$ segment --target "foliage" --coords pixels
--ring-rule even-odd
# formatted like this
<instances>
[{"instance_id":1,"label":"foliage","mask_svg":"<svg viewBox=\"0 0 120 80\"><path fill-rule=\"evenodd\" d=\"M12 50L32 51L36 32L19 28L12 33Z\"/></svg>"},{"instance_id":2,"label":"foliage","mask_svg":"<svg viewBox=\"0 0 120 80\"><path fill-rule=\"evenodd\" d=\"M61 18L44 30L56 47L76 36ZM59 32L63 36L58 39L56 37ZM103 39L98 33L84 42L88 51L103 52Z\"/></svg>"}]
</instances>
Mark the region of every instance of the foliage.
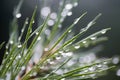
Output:
<instances>
[{"instance_id":1,"label":"foliage","mask_svg":"<svg viewBox=\"0 0 120 80\"><path fill-rule=\"evenodd\" d=\"M74 32L72 32L73 27L88 13L86 12L84 13L79 17L69 26L65 29L63 33L59 34L57 33L61 31L59 27L62 23L61 19L63 19L64 20L66 16L64 16L60 15L65 11L65 6L67 3L67 1L71 2L73 4L77 3L77 0L70 1L70 0L66 0L62 0L60 6L58 14L54 24L50 30L50 34L46 34L45 31L50 29L49 28L48 22L50 19L51 14L50 12L47 16L43 16L44 22L38 27L33 32L32 27L33 27L37 9L37 7L36 6L29 23L29 19L27 17L20 34L19 36L18 32L18 26L17 22L18 18L16 16L20 11L21 6L23 1L21 0L14 12L14 18L12 22L11 23L10 38L7 44L6 43L6 48L3 59L2 64L0 67L0 76L1 80L3 79L10 80L27 80L31 79L42 80L74 80L81 79L79 80L91 78L96 78L100 76L105 74L107 70L111 69L115 66L108 66L111 61L111 59L95 59L90 62L79 62L79 58L83 55L78 54L76 51L79 51L80 48L91 46L89 45L94 45L99 42L107 40L107 38L105 37L101 37L101 35L105 34L110 28L103 29L94 33L91 35L79 41L79 37L86 33L96 22L96 21L101 15L101 13L97 15L94 19L89 22L87 26L80 30L79 34L74 34ZM0 48L4 45L4 41L0 46ZM68 12L72 10L68 9ZM25 29L26 30L28 31L26 33Z\"/></svg>"}]
</instances>

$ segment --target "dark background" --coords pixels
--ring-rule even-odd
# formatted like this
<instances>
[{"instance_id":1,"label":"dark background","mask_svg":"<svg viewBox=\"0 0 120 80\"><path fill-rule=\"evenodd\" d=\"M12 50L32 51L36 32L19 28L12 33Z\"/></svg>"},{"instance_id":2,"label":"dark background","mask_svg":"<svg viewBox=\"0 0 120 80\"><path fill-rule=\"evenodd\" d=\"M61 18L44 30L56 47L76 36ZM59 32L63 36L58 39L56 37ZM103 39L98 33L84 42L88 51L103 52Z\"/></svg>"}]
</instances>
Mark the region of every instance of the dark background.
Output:
<instances>
[{"instance_id":1,"label":"dark background","mask_svg":"<svg viewBox=\"0 0 120 80\"><path fill-rule=\"evenodd\" d=\"M109 40L104 43L103 42L104 48L104 50L100 53L102 54L98 54L98 56L107 57L111 57L117 55L119 55L120 57L120 0L80 0L79 5L75 8L73 8L73 16L72 16L69 18L67 18L64 24L65 25L67 25L73 21L73 19L77 17L84 12L87 11L88 13L84 20L83 20L82 24L77 24L83 26L95 17L98 13L102 13L103 14L99 20L98 19L97 23L94 28L91 29L90 33L94 32L101 29L108 27L109 27L113 28L105 35L109 37ZM9 37L8 32L9 34L9 24L13 17L12 14L14 7L18 4L19 0L1 0L0 3L0 43L4 41L7 41ZM24 2L21 12L22 13L24 14L22 19L25 20L25 17L31 15L34 8L35 4L40 4L37 1L33 0L25 0L25 4ZM109 76L103 77L97 80L119 80L120 78L115 76L115 73L111 73ZM3 54L1 51L0 55L0 59L1 59Z\"/></svg>"}]
</instances>

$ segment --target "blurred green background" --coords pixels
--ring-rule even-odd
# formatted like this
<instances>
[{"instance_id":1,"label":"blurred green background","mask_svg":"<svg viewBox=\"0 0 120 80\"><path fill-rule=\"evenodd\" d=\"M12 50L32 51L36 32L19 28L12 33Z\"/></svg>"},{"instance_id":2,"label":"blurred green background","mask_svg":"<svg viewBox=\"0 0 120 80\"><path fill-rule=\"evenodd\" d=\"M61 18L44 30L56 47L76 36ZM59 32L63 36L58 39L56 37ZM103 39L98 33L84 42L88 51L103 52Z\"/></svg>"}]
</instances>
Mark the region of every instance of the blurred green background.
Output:
<instances>
[{"instance_id":1,"label":"blurred green background","mask_svg":"<svg viewBox=\"0 0 120 80\"><path fill-rule=\"evenodd\" d=\"M79 3L80 4L71 11L73 11L73 15L70 17L68 17L66 18L64 23L62 24L65 26L71 24L75 18L79 17L78 16L84 12L88 12L87 16L76 26L81 27L83 27L99 13L102 13L102 15L98 21L94 28L91 28L88 34L92 33L99 30L107 27L111 27L112 29L105 35L108 36L109 40L101 44L104 45L104 50L99 53L98 56L101 57L105 57L120 56L120 0L80 0ZM1 0L0 3L0 43L4 41L7 41L9 37L8 33L9 29L9 23L12 19L13 18L12 13L14 9L14 7L18 4L19 0ZM20 19L20 23L22 23L26 16L30 16L31 15L35 5L39 5L39 1L37 0L25 0L25 4L24 2L21 12L21 13L25 15L23 15L21 21ZM104 76L95 80L120 80L120 77L117 77L115 72L110 72L108 76ZM2 51L0 54L0 59L2 59ZM79 30L79 28L78 28L75 30ZM87 35L86 33L85 37ZM53 1L55 0L51 0Z\"/></svg>"}]
</instances>

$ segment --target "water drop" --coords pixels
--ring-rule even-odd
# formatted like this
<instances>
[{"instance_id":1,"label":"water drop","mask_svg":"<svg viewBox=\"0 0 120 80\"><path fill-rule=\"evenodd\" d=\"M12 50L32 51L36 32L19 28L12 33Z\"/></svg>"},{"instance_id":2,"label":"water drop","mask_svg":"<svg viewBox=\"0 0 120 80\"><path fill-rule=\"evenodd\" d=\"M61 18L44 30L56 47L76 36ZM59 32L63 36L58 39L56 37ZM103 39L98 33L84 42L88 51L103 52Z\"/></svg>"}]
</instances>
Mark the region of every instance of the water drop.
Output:
<instances>
[{"instance_id":1,"label":"water drop","mask_svg":"<svg viewBox=\"0 0 120 80\"><path fill-rule=\"evenodd\" d=\"M62 6L63 5L63 1L60 1L59 4L59 6Z\"/></svg>"},{"instance_id":2,"label":"water drop","mask_svg":"<svg viewBox=\"0 0 120 80\"><path fill-rule=\"evenodd\" d=\"M58 28L62 28L62 27L61 23L59 26L58 24Z\"/></svg>"},{"instance_id":3,"label":"water drop","mask_svg":"<svg viewBox=\"0 0 120 80\"><path fill-rule=\"evenodd\" d=\"M45 67L46 66L41 66L40 69L44 69Z\"/></svg>"},{"instance_id":4,"label":"water drop","mask_svg":"<svg viewBox=\"0 0 120 80\"><path fill-rule=\"evenodd\" d=\"M21 55L18 55L19 60L21 57Z\"/></svg>"},{"instance_id":5,"label":"water drop","mask_svg":"<svg viewBox=\"0 0 120 80\"><path fill-rule=\"evenodd\" d=\"M6 49L8 49L8 45L6 45Z\"/></svg>"},{"instance_id":6,"label":"water drop","mask_svg":"<svg viewBox=\"0 0 120 80\"><path fill-rule=\"evenodd\" d=\"M32 23L35 23L34 19Z\"/></svg>"},{"instance_id":7,"label":"water drop","mask_svg":"<svg viewBox=\"0 0 120 80\"><path fill-rule=\"evenodd\" d=\"M120 69L118 69L116 73L117 76L120 76Z\"/></svg>"},{"instance_id":8,"label":"water drop","mask_svg":"<svg viewBox=\"0 0 120 80\"><path fill-rule=\"evenodd\" d=\"M2 78L0 78L0 80L5 80Z\"/></svg>"},{"instance_id":9,"label":"water drop","mask_svg":"<svg viewBox=\"0 0 120 80\"><path fill-rule=\"evenodd\" d=\"M69 30L68 33L69 33L73 30Z\"/></svg>"},{"instance_id":10,"label":"water drop","mask_svg":"<svg viewBox=\"0 0 120 80\"><path fill-rule=\"evenodd\" d=\"M92 74L88 76L92 77L92 79L94 79L96 75L97 74Z\"/></svg>"},{"instance_id":11,"label":"water drop","mask_svg":"<svg viewBox=\"0 0 120 80\"><path fill-rule=\"evenodd\" d=\"M78 45L73 48L78 49L81 47Z\"/></svg>"},{"instance_id":12,"label":"water drop","mask_svg":"<svg viewBox=\"0 0 120 80\"><path fill-rule=\"evenodd\" d=\"M20 18L21 17L21 13L17 13L16 16L16 18Z\"/></svg>"},{"instance_id":13,"label":"water drop","mask_svg":"<svg viewBox=\"0 0 120 80\"><path fill-rule=\"evenodd\" d=\"M37 74L37 72L33 72L33 76L36 76Z\"/></svg>"},{"instance_id":14,"label":"water drop","mask_svg":"<svg viewBox=\"0 0 120 80\"><path fill-rule=\"evenodd\" d=\"M12 60L12 57L10 57L10 60Z\"/></svg>"},{"instance_id":15,"label":"water drop","mask_svg":"<svg viewBox=\"0 0 120 80\"><path fill-rule=\"evenodd\" d=\"M50 62L50 59L47 59L47 62Z\"/></svg>"},{"instance_id":16,"label":"water drop","mask_svg":"<svg viewBox=\"0 0 120 80\"><path fill-rule=\"evenodd\" d=\"M65 52L71 51L70 50L70 49L66 49Z\"/></svg>"},{"instance_id":17,"label":"water drop","mask_svg":"<svg viewBox=\"0 0 120 80\"><path fill-rule=\"evenodd\" d=\"M49 36L51 32L49 29L46 29L45 32L45 34Z\"/></svg>"},{"instance_id":18,"label":"water drop","mask_svg":"<svg viewBox=\"0 0 120 80\"><path fill-rule=\"evenodd\" d=\"M26 60L27 60L26 56L25 59Z\"/></svg>"},{"instance_id":19,"label":"water drop","mask_svg":"<svg viewBox=\"0 0 120 80\"><path fill-rule=\"evenodd\" d=\"M38 35L40 33L37 32L34 34Z\"/></svg>"},{"instance_id":20,"label":"water drop","mask_svg":"<svg viewBox=\"0 0 120 80\"><path fill-rule=\"evenodd\" d=\"M59 53L63 53L63 51L59 51Z\"/></svg>"},{"instance_id":21,"label":"water drop","mask_svg":"<svg viewBox=\"0 0 120 80\"><path fill-rule=\"evenodd\" d=\"M103 65L100 64L96 65L98 68L101 68L102 66Z\"/></svg>"},{"instance_id":22,"label":"water drop","mask_svg":"<svg viewBox=\"0 0 120 80\"><path fill-rule=\"evenodd\" d=\"M57 18L57 14L54 12L50 14L50 18L52 19L56 19Z\"/></svg>"},{"instance_id":23,"label":"water drop","mask_svg":"<svg viewBox=\"0 0 120 80\"><path fill-rule=\"evenodd\" d=\"M68 11L69 10L72 9L73 5L69 3L70 4L66 4L65 7Z\"/></svg>"},{"instance_id":24,"label":"water drop","mask_svg":"<svg viewBox=\"0 0 120 80\"><path fill-rule=\"evenodd\" d=\"M55 62L54 61L50 61L49 64L55 64Z\"/></svg>"},{"instance_id":25,"label":"water drop","mask_svg":"<svg viewBox=\"0 0 120 80\"><path fill-rule=\"evenodd\" d=\"M95 60L96 60L96 55L94 53L90 53L90 54L85 55L87 56L81 57L79 58L79 62L82 63L90 63Z\"/></svg>"},{"instance_id":26,"label":"water drop","mask_svg":"<svg viewBox=\"0 0 120 80\"><path fill-rule=\"evenodd\" d=\"M67 57L65 53L61 53L61 54L63 57Z\"/></svg>"},{"instance_id":27,"label":"water drop","mask_svg":"<svg viewBox=\"0 0 120 80\"><path fill-rule=\"evenodd\" d=\"M8 68L8 65L6 65L6 68Z\"/></svg>"},{"instance_id":28,"label":"water drop","mask_svg":"<svg viewBox=\"0 0 120 80\"><path fill-rule=\"evenodd\" d=\"M63 80L65 80L65 78L60 79Z\"/></svg>"},{"instance_id":29,"label":"water drop","mask_svg":"<svg viewBox=\"0 0 120 80\"><path fill-rule=\"evenodd\" d=\"M91 71L95 71L95 67L90 67L89 70Z\"/></svg>"},{"instance_id":30,"label":"water drop","mask_svg":"<svg viewBox=\"0 0 120 80\"><path fill-rule=\"evenodd\" d=\"M22 65L21 70L25 70L25 66L23 66Z\"/></svg>"},{"instance_id":31,"label":"water drop","mask_svg":"<svg viewBox=\"0 0 120 80\"><path fill-rule=\"evenodd\" d=\"M71 16L72 14L72 12L68 12L67 15L67 16Z\"/></svg>"},{"instance_id":32,"label":"water drop","mask_svg":"<svg viewBox=\"0 0 120 80\"><path fill-rule=\"evenodd\" d=\"M67 57L68 56L72 56L74 54L71 52L67 52L69 53L65 53Z\"/></svg>"},{"instance_id":33,"label":"water drop","mask_svg":"<svg viewBox=\"0 0 120 80\"><path fill-rule=\"evenodd\" d=\"M15 60L16 58L16 60L20 59L19 56L20 55L16 56Z\"/></svg>"},{"instance_id":34,"label":"water drop","mask_svg":"<svg viewBox=\"0 0 120 80\"><path fill-rule=\"evenodd\" d=\"M10 53L6 52L7 55Z\"/></svg>"},{"instance_id":35,"label":"water drop","mask_svg":"<svg viewBox=\"0 0 120 80\"><path fill-rule=\"evenodd\" d=\"M68 10L63 10L63 12L61 14L62 17L66 17L66 16L68 12Z\"/></svg>"},{"instance_id":36,"label":"water drop","mask_svg":"<svg viewBox=\"0 0 120 80\"><path fill-rule=\"evenodd\" d=\"M89 72L89 70L87 69L82 72L85 73Z\"/></svg>"},{"instance_id":37,"label":"water drop","mask_svg":"<svg viewBox=\"0 0 120 80\"><path fill-rule=\"evenodd\" d=\"M73 5L74 7L78 6L78 3L76 1Z\"/></svg>"},{"instance_id":38,"label":"water drop","mask_svg":"<svg viewBox=\"0 0 120 80\"><path fill-rule=\"evenodd\" d=\"M6 79L4 80L10 80L11 76L11 73L7 72L6 77Z\"/></svg>"},{"instance_id":39,"label":"water drop","mask_svg":"<svg viewBox=\"0 0 120 80\"><path fill-rule=\"evenodd\" d=\"M52 20L48 20L47 24L50 26L53 26L54 25L54 21Z\"/></svg>"},{"instance_id":40,"label":"water drop","mask_svg":"<svg viewBox=\"0 0 120 80\"><path fill-rule=\"evenodd\" d=\"M32 29L30 29L30 33L32 33Z\"/></svg>"},{"instance_id":41,"label":"water drop","mask_svg":"<svg viewBox=\"0 0 120 80\"><path fill-rule=\"evenodd\" d=\"M88 41L83 41L84 44L88 43L86 42Z\"/></svg>"},{"instance_id":42,"label":"water drop","mask_svg":"<svg viewBox=\"0 0 120 80\"><path fill-rule=\"evenodd\" d=\"M57 60L61 59L61 57L56 57L56 61Z\"/></svg>"},{"instance_id":43,"label":"water drop","mask_svg":"<svg viewBox=\"0 0 120 80\"><path fill-rule=\"evenodd\" d=\"M102 65L101 69L108 69L108 65Z\"/></svg>"},{"instance_id":44,"label":"water drop","mask_svg":"<svg viewBox=\"0 0 120 80\"><path fill-rule=\"evenodd\" d=\"M118 64L119 62L119 56L118 58L117 56L113 58L112 63L114 64Z\"/></svg>"},{"instance_id":45,"label":"water drop","mask_svg":"<svg viewBox=\"0 0 120 80\"><path fill-rule=\"evenodd\" d=\"M104 34L106 33L106 30L102 30L101 33Z\"/></svg>"},{"instance_id":46,"label":"water drop","mask_svg":"<svg viewBox=\"0 0 120 80\"><path fill-rule=\"evenodd\" d=\"M85 75L80 76L83 78L85 78Z\"/></svg>"},{"instance_id":47,"label":"water drop","mask_svg":"<svg viewBox=\"0 0 120 80\"><path fill-rule=\"evenodd\" d=\"M26 21L25 24L28 24L28 21Z\"/></svg>"},{"instance_id":48,"label":"water drop","mask_svg":"<svg viewBox=\"0 0 120 80\"><path fill-rule=\"evenodd\" d=\"M20 48L23 46L21 45L16 46L19 48Z\"/></svg>"},{"instance_id":49,"label":"water drop","mask_svg":"<svg viewBox=\"0 0 120 80\"><path fill-rule=\"evenodd\" d=\"M104 61L103 64L107 64L109 62Z\"/></svg>"},{"instance_id":50,"label":"water drop","mask_svg":"<svg viewBox=\"0 0 120 80\"><path fill-rule=\"evenodd\" d=\"M90 39L92 40L96 40L96 37L91 37Z\"/></svg>"},{"instance_id":51,"label":"water drop","mask_svg":"<svg viewBox=\"0 0 120 80\"><path fill-rule=\"evenodd\" d=\"M45 17L47 17L50 12L51 12L50 7L43 7L41 10L41 15Z\"/></svg>"},{"instance_id":52,"label":"water drop","mask_svg":"<svg viewBox=\"0 0 120 80\"><path fill-rule=\"evenodd\" d=\"M24 31L24 29L21 29L21 33L25 32Z\"/></svg>"},{"instance_id":53,"label":"water drop","mask_svg":"<svg viewBox=\"0 0 120 80\"><path fill-rule=\"evenodd\" d=\"M48 51L50 49L48 48L44 48L44 51Z\"/></svg>"},{"instance_id":54,"label":"water drop","mask_svg":"<svg viewBox=\"0 0 120 80\"><path fill-rule=\"evenodd\" d=\"M42 40L41 39L40 35L37 40L40 41L38 40Z\"/></svg>"},{"instance_id":55,"label":"water drop","mask_svg":"<svg viewBox=\"0 0 120 80\"><path fill-rule=\"evenodd\" d=\"M21 39L21 36L19 36L18 41L22 40Z\"/></svg>"},{"instance_id":56,"label":"water drop","mask_svg":"<svg viewBox=\"0 0 120 80\"><path fill-rule=\"evenodd\" d=\"M10 40L10 44L13 44L13 42L14 41Z\"/></svg>"},{"instance_id":57,"label":"water drop","mask_svg":"<svg viewBox=\"0 0 120 80\"><path fill-rule=\"evenodd\" d=\"M28 72L32 69L31 66L27 66L27 72Z\"/></svg>"},{"instance_id":58,"label":"water drop","mask_svg":"<svg viewBox=\"0 0 120 80\"><path fill-rule=\"evenodd\" d=\"M61 17L60 22L63 22L64 20L64 18L62 18Z\"/></svg>"},{"instance_id":59,"label":"water drop","mask_svg":"<svg viewBox=\"0 0 120 80\"><path fill-rule=\"evenodd\" d=\"M59 75L63 74L63 70L61 69L60 69L55 72L55 73Z\"/></svg>"}]
</instances>

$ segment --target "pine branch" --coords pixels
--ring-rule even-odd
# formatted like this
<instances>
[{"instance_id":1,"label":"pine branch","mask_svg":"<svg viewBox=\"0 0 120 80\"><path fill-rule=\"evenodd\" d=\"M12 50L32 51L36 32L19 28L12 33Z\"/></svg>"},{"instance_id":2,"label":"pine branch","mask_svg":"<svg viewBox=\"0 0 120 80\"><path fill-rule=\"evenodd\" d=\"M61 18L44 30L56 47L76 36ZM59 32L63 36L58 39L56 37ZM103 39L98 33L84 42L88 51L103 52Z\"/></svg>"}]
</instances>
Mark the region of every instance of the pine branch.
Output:
<instances>
[{"instance_id":1,"label":"pine branch","mask_svg":"<svg viewBox=\"0 0 120 80\"><path fill-rule=\"evenodd\" d=\"M67 13L72 11L73 6L77 5L79 0L62 0L58 10L57 17L54 22L55 22L52 27L53 28L49 28L48 22L52 19L51 18L52 12L48 13L48 15L47 16L41 15L43 18L44 22L33 31L32 29L37 11L37 7L34 8L33 14L29 22L28 23L29 19L27 17L26 19L21 30L20 36L18 36L18 28L17 30L18 24L17 25L18 19L18 17L17 19L16 14L20 13L21 5L22 7L23 0L21 0L14 12L14 18L12 22L11 21L12 27L11 25L12 29L10 33L10 38L7 44L6 45L6 49L4 54L3 61L0 67L0 79L1 79L5 80L9 78L9 80L27 80L31 79L44 80L70 80L79 79L81 80L91 78L96 78L102 75L100 74L103 73L115 67L114 65L110 66L108 65L111 64L111 59L102 59L98 58L89 63L81 64L78 60L80 55L74 52L84 47L88 47L91 45L95 45L100 42L105 41L109 38L105 37L102 37L105 33L111 29L112 28L106 28L96 32L80 40L78 39L85 33L95 24L97 19L101 16L101 13L99 14L92 20L87 24L87 26L80 30L81 31L77 34L73 35L70 34L74 34L73 29L76 25L87 13L87 12L83 13L82 15L75 19L75 21L61 34L58 33L61 31L59 27L67 16ZM48 29L50 29L50 34L46 36L45 31ZM0 44L0 49L2 48L5 43L6 42L4 42ZM31 40L31 44L29 46L28 44L29 40ZM26 39L22 41L23 36ZM56 35L58 35L58 37L56 40ZM67 11L66 15L65 11L67 10ZM27 29L27 32L24 31ZM65 14L64 16L61 14ZM33 38L33 39L30 38L34 37ZM28 24L28 29L27 27ZM70 38L68 37L71 36ZM37 54L37 59L36 57Z\"/></svg>"}]
</instances>

